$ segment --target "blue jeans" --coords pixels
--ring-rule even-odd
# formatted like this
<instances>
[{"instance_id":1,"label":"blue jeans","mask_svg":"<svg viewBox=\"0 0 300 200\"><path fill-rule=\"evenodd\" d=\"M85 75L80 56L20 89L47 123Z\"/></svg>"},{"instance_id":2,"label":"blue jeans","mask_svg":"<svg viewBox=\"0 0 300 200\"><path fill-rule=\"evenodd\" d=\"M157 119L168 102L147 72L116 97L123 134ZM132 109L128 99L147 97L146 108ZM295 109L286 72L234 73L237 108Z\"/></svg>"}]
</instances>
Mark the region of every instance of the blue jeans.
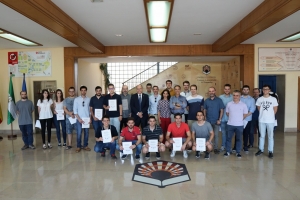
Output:
<instances>
[{"instance_id":1,"label":"blue jeans","mask_svg":"<svg viewBox=\"0 0 300 200\"><path fill-rule=\"evenodd\" d=\"M274 144L274 123L261 123L260 121L259 126L260 137L259 140L259 148L263 153L264 149L265 140L266 130L268 134L268 150L269 152L273 152Z\"/></svg>"},{"instance_id":2,"label":"blue jeans","mask_svg":"<svg viewBox=\"0 0 300 200\"><path fill-rule=\"evenodd\" d=\"M242 146L242 140L243 126L237 126L227 125L228 130L227 134L228 132L226 143L226 150L227 152L231 152L231 146L232 146L231 144L232 138L235 132L236 136L236 152L239 153L241 152Z\"/></svg>"},{"instance_id":3,"label":"blue jeans","mask_svg":"<svg viewBox=\"0 0 300 200\"><path fill-rule=\"evenodd\" d=\"M118 138L120 135L120 122L119 117L114 117L112 118L111 116L110 121L110 125L114 125L115 126L118 133Z\"/></svg>"},{"instance_id":4,"label":"blue jeans","mask_svg":"<svg viewBox=\"0 0 300 200\"><path fill-rule=\"evenodd\" d=\"M84 131L84 144L82 147L81 143L82 129L82 125L77 119L76 123L77 127L77 148L86 147L88 146L89 130L89 128L85 128L83 129Z\"/></svg>"},{"instance_id":5,"label":"blue jeans","mask_svg":"<svg viewBox=\"0 0 300 200\"><path fill-rule=\"evenodd\" d=\"M63 139L64 143L66 143L66 121L64 120L57 120L57 117L55 113L53 116L54 125L55 123L57 137L58 143L61 143L61 138L60 127L60 125L62 129Z\"/></svg>"},{"instance_id":6,"label":"blue jeans","mask_svg":"<svg viewBox=\"0 0 300 200\"><path fill-rule=\"evenodd\" d=\"M19 127L22 133L22 138L25 145L30 146L28 145L33 145L33 124L29 124L25 125L19 125Z\"/></svg>"},{"instance_id":7,"label":"blue jeans","mask_svg":"<svg viewBox=\"0 0 300 200\"><path fill-rule=\"evenodd\" d=\"M92 124L95 131L95 135L99 127L103 127L101 126L103 125L101 120L95 121L96 120L92 119Z\"/></svg>"},{"instance_id":8,"label":"blue jeans","mask_svg":"<svg viewBox=\"0 0 300 200\"><path fill-rule=\"evenodd\" d=\"M136 155L140 155L142 148L142 144L140 143L141 144L137 145L136 149L135 147L136 151ZM132 140L134 141L123 141L126 142L132 142L132 145L136 144L137 140ZM123 153L123 151L119 149L121 148L119 146L117 143L116 148L117 150Z\"/></svg>"},{"instance_id":9,"label":"blue jeans","mask_svg":"<svg viewBox=\"0 0 300 200\"><path fill-rule=\"evenodd\" d=\"M227 121L223 121L225 122L221 122L221 126L222 138L222 146L225 147L226 147L226 143L227 133L228 129L227 131L228 127L227 129Z\"/></svg>"},{"instance_id":10,"label":"blue jeans","mask_svg":"<svg viewBox=\"0 0 300 200\"><path fill-rule=\"evenodd\" d=\"M116 145L116 141L114 139L114 142L108 143L103 143L102 141L98 142L97 141L94 147L94 151L98 153L100 153L104 152L104 148L110 148L110 153L111 155L115 154Z\"/></svg>"}]
</instances>

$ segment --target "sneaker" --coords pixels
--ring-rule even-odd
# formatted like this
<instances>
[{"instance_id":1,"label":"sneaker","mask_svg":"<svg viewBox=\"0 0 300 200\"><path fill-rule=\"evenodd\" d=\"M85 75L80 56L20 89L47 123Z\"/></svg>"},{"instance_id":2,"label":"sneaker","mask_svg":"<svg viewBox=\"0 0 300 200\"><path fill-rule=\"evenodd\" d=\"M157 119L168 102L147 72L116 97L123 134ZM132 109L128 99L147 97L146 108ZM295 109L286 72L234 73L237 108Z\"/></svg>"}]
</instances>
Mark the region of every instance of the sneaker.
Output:
<instances>
[{"instance_id":1,"label":"sneaker","mask_svg":"<svg viewBox=\"0 0 300 200\"><path fill-rule=\"evenodd\" d=\"M249 153L248 148L244 148L243 150L246 154Z\"/></svg>"},{"instance_id":2,"label":"sneaker","mask_svg":"<svg viewBox=\"0 0 300 200\"><path fill-rule=\"evenodd\" d=\"M112 153L111 158L113 159L117 159L117 158L114 153L113 155Z\"/></svg>"},{"instance_id":3,"label":"sneaker","mask_svg":"<svg viewBox=\"0 0 300 200\"><path fill-rule=\"evenodd\" d=\"M176 151L172 151L170 155L170 157L173 157L171 158L175 157Z\"/></svg>"},{"instance_id":4,"label":"sneaker","mask_svg":"<svg viewBox=\"0 0 300 200\"><path fill-rule=\"evenodd\" d=\"M205 154L205 159L210 159L210 154L211 153L207 152Z\"/></svg>"},{"instance_id":5,"label":"sneaker","mask_svg":"<svg viewBox=\"0 0 300 200\"><path fill-rule=\"evenodd\" d=\"M226 157L227 157L231 154L229 152L225 152L224 155Z\"/></svg>"},{"instance_id":6,"label":"sneaker","mask_svg":"<svg viewBox=\"0 0 300 200\"><path fill-rule=\"evenodd\" d=\"M30 147L26 145L25 145L20 149L23 150L28 149Z\"/></svg>"},{"instance_id":7,"label":"sneaker","mask_svg":"<svg viewBox=\"0 0 300 200\"><path fill-rule=\"evenodd\" d=\"M183 156L184 158L188 158L188 155L187 150L184 150L183 152Z\"/></svg>"},{"instance_id":8,"label":"sneaker","mask_svg":"<svg viewBox=\"0 0 300 200\"><path fill-rule=\"evenodd\" d=\"M137 160L141 159L140 158L140 155L136 155L135 158Z\"/></svg>"},{"instance_id":9,"label":"sneaker","mask_svg":"<svg viewBox=\"0 0 300 200\"><path fill-rule=\"evenodd\" d=\"M249 145L246 147L250 148L253 148L253 145Z\"/></svg>"},{"instance_id":10,"label":"sneaker","mask_svg":"<svg viewBox=\"0 0 300 200\"><path fill-rule=\"evenodd\" d=\"M105 152L101 152L101 157L105 157Z\"/></svg>"},{"instance_id":11,"label":"sneaker","mask_svg":"<svg viewBox=\"0 0 300 200\"><path fill-rule=\"evenodd\" d=\"M68 150L72 148L72 146L66 146L66 148L64 149Z\"/></svg>"},{"instance_id":12,"label":"sneaker","mask_svg":"<svg viewBox=\"0 0 300 200\"><path fill-rule=\"evenodd\" d=\"M81 150L81 148L79 147L77 148L76 149L76 153L79 153Z\"/></svg>"},{"instance_id":13,"label":"sneaker","mask_svg":"<svg viewBox=\"0 0 300 200\"><path fill-rule=\"evenodd\" d=\"M222 145L219 151L221 152L225 150L225 147L223 146Z\"/></svg>"},{"instance_id":14,"label":"sneaker","mask_svg":"<svg viewBox=\"0 0 300 200\"><path fill-rule=\"evenodd\" d=\"M239 158L241 158L242 157L240 153L236 153L236 157Z\"/></svg>"},{"instance_id":15,"label":"sneaker","mask_svg":"<svg viewBox=\"0 0 300 200\"><path fill-rule=\"evenodd\" d=\"M257 150L259 151L254 155L257 156L258 156L262 154L263 152L261 150Z\"/></svg>"},{"instance_id":16,"label":"sneaker","mask_svg":"<svg viewBox=\"0 0 300 200\"><path fill-rule=\"evenodd\" d=\"M66 143L63 143L63 147L66 147Z\"/></svg>"},{"instance_id":17,"label":"sneaker","mask_svg":"<svg viewBox=\"0 0 300 200\"><path fill-rule=\"evenodd\" d=\"M196 151L195 157L198 158L200 158L200 151Z\"/></svg>"},{"instance_id":18,"label":"sneaker","mask_svg":"<svg viewBox=\"0 0 300 200\"><path fill-rule=\"evenodd\" d=\"M220 152L218 149L214 149L214 153L217 154L221 153Z\"/></svg>"},{"instance_id":19,"label":"sneaker","mask_svg":"<svg viewBox=\"0 0 300 200\"><path fill-rule=\"evenodd\" d=\"M43 149L47 149L47 148L46 144L43 144Z\"/></svg>"},{"instance_id":20,"label":"sneaker","mask_svg":"<svg viewBox=\"0 0 300 200\"><path fill-rule=\"evenodd\" d=\"M121 158L123 159L127 158L127 154L123 154Z\"/></svg>"},{"instance_id":21,"label":"sneaker","mask_svg":"<svg viewBox=\"0 0 300 200\"><path fill-rule=\"evenodd\" d=\"M273 152L269 152L269 156L268 157L272 159L273 157Z\"/></svg>"},{"instance_id":22,"label":"sneaker","mask_svg":"<svg viewBox=\"0 0 300 200\"><path fill-rule=\"evenodd\" d=\"M61 143L58 143L58 146L62 146Z\"/></svg>"},{"instance_id":23,"label":"sneaker","mask_svg":"<svg viewBox=\"0 0 300 200\"><path fill-rule=\"evenodd\" d=\"M35 146L33 145L29 145L30 150L31 149L35 149Z\"/></svg>"},{"instance_id":24,"label":"sneaker","mask_svg":"<svg viewBox=\"0 0 300 200\"><path fill-rule=\"evenodd\" d=\"M161 159L160 153L158 152L156 152L156 159L159 159L157 160Z\"/></svg>"},{"instance_id":25,"label":"sneaker","mask_svg":"<svg viewBox=\"0 0 300 200\"><path fill-rule=\"evenodd\" d=\"M150 152L146 153L145 159L147 160L150 159Z\"/></svg>"},{"instance_id":26,"label":"sneaker","mask_svg":"<svg viewBox=\"0 0 300 200\"><path fill-rule=\"evenodd\" d=\"M232 153L235 153L236 152L236 148L233 148L232 151Z\"/></svg>"},{"instance_id":27,"label":"sneaker","mask_svg":"<svg viewBox=\"0 0 300 200\"><path fill-rule=\"evenodd\" d=\"M51 150L52 146L49 142L48 144L48 148L50 148Z\"/></svg>"}]
</instances>

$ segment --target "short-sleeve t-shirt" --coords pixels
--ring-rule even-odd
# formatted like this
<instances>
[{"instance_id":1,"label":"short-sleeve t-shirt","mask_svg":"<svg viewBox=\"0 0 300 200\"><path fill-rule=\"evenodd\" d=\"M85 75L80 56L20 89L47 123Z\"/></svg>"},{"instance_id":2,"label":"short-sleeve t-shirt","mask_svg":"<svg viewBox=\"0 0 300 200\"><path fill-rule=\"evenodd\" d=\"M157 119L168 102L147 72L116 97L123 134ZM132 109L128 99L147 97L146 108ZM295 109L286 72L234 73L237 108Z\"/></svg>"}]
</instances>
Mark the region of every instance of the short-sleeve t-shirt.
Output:
<instances>
[{"instance_id":1,"label":"short-sleeve t-shirt","mask_svg":"<svg viewBox=\"0 0 300 200\"><path fill-rule=\"evenodd\" d=\"M200 95L196 95L198 96L194 97L191 95L186 98L187 102L187 104L189 107L189 111L188 120L197 120L196 116L198 111L201 111L201 108L204 104L204 98Z\"/></svg>"},{"instance_id":2,"label":"short-sleeve t-shirt","mask_svg":"<svg viewBox=\"0 0 300 200\"><path fill-rule=\"evenodd\" d=\"M33 102L27 99L26 101L21 101L21 100L17 102L16 107L18 114L19 112L18 121L19 125L22 125L33 124L32 117L32 111L34 111L34 107Z\"/></svg>"},{"instance_id":3,"label":"short-sleeve t-shirt","mask_svg":"<svg viewBox=\"0 0 300 200\"><path fill-rule=\"evenodd\" d=\"M66 98L65 98L63 102L63 106L65 106L69 112L73 112L73 109L74 101L76 97L71 98L73 97L68 97Z\"/></svg>"},{"instance_id":4,"label":"short-sleeve t-shirt","mask_svg":"<svg viewBox=\"0 0 300 200\"><path fill-rule=\"evenodd\" d=\"M139 128L140 127L134 126L132 131L130 132L128 127L123 128L120 135L122 137L124 137L125 141L131 141L138 140L137 136L142 134L141 133L141 132Z\"/></svg>"},{"instance_id":5,"label":"short-sleeve t-shirt","mask_svg":"<svg viewBox=\"0 0 300 200\"><path fill-rule=\"evenodd\" d=\"M120 112L119 105L122 105L122 101L121 96L115 93L113 93L115 94L111 96L110 94L107 94L104 98L103 104L107 106L109 105L109 100L111 100L116 99L117 101L117 111L112 111L106 110L106 114L111 118L119 117L120 116Z\"/></svg>"},{"instance_id":6,"label":"short-sleeve t-shirt","mask_svg":"<svg viewBox=\"0 0 300 200\"><path fill-rule=\"evenodd\" d=\"M274 107L278 106L277 98L270 96L267 98L263 97L258 98L256 102L256 106L260 106L259 117L259 122L264 123L273 123L275 122L275 118Z\"/></svg>"},{"instance_id":7,"label":"short-sleeve t-shirt","mask_svg":"<svg viewBox=\"0 0 300 200\"><path fill-rule=\"evenodd\" d=\"M151 129L150 131L150 126L147 126L143 128L142 135L145 136L146 136L146 141L151 140L159 140L159 138L162 134L162 128L160 126L156 125L155 126L155 127L153 131Z\"/></svg>"},{"instance_id":8,"label":"short-sleeve t-shirt","mask_svg":"<svg viewBox=\"0 0 300 200\"><path fill-rule=\"evenodd\" d=\"M167 133L168 132L170 132L173 138L174 136L174 138L179 137L185 138L187 137L186 133L191 130L189 130L189 126L185 123L182 122L180 126L181 127L177 127L176 122L171 123L168 127Z\"/></svg>"},{"instance_id":9,"label":"short-sleeve t-shirt","mask_svg":"<svg viewBox=\"0 0 300 200\"><path fill-rule=\"evenodd\" d=\"M109 125L109 128L111 132L111 136L113 137L118 136L118 133L115 126L111 125ZM102 130L108 130L103 128L105 127L103 127L102 126L98 128L96 134L95 132L95 137L98 138L102 137Z\"/></svg>"},{"instance_id":10,"label":"short-sleeve t-shirt","mask_svg":"<svg viewBox=\"0 0 300 200\"><path fill-rule=\"evenodd\" d=\"M208 122L206 120L204 124L200 126L197 121L192 124L192 132L195 132L195 137L198 138L206 138L207 141L210 137L210 132L213 131L211 124Z\"/></svg>"},{"instance_id":11,"label":"short-sleeve t-shirt","mask_svg":"<svg viewBox=\"0 0 300 200\"><path fill-rule=\"evenodd\" d=\"M40 107L39 119L48 119L53 117L53 112L52 114L51 106L53 103L52 99L46 99L46 100L44 99L42 103L40 100L40 98L37 103L37 106Z\"/></svg>"}]
</instances>

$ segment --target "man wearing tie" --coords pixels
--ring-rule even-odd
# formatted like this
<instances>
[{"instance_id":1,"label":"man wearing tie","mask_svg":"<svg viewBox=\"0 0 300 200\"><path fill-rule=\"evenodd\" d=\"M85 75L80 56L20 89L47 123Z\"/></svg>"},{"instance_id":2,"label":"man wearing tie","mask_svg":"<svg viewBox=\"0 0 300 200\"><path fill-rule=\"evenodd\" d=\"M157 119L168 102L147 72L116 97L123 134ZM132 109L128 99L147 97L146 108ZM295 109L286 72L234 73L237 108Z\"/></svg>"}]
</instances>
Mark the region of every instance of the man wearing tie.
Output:
<instances>
[{"instance_id":1,"label":"man wearing tie","mask_svg":"<svg viewBox=\"0 0 300 200\"><path fill-rule=\"evenodd\" d=\"M136 87L137 93L131 96L130 104L132 115L133 118L134 116L135 126L139 126L141 123L141 127L144 128L146 125L147 127L148 114L149 100L149 96L145 94L142 93L143 87L142 89L142 85L139 85Z\"/></svg>"}]
</instances>

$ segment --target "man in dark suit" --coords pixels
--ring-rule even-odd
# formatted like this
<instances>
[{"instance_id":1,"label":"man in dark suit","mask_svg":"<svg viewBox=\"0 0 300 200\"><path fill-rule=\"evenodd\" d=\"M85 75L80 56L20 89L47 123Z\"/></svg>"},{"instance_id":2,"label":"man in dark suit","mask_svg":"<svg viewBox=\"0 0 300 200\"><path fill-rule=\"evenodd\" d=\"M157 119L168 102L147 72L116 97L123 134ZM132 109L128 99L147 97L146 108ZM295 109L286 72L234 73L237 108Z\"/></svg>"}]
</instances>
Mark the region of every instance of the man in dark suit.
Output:
<instances>
[{"instance_id":1,"label":"man in dark suit","mask_svg":"<svg viewBox=\"0 0 300 200\"><path fill-rule=\"evenodd\" d=\"M130 104L131 108L132 115L130 116L134 117L135 125L135 126L139 126L141 123L141 128L143 128L147 126L148 115L149 99L148 95L142 93L143 89L142 85L139 85L136 87L137 93L131 96Z\"/></svg>"}]
</instances>

